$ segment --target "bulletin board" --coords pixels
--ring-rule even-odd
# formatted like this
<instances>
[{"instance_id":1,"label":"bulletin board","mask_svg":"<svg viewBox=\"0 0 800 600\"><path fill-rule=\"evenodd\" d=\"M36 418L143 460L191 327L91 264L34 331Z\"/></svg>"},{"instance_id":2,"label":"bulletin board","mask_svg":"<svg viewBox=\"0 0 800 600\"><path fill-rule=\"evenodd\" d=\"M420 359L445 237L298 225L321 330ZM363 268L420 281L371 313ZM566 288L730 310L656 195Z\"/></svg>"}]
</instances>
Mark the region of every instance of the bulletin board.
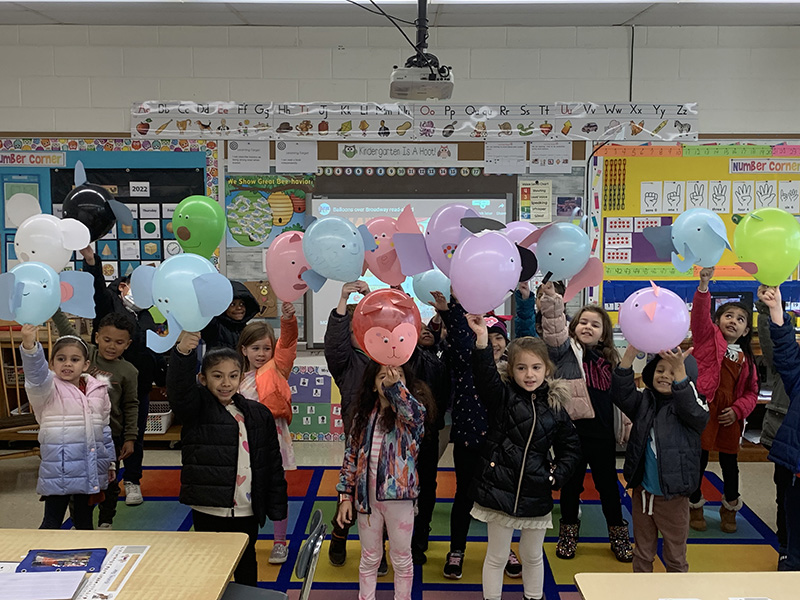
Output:
<instances>
[{"instance_id":1,"label":"bulletin board","mask_svg":"<svg viewBox=\"0 0 800 600\"><path fill-rule=\"evenodd\" d=\"M605 267L602 301L607 310L615 312L630 293L642 287L642 280L655 280L690 302L697 285L697 268L685 273L676 270L668 258L660 259L642 233L643 228L670 224L685 210L702 206L720 215L725 224L730 243L739 218L760 207L778 207L800 216L800 152L795 153L792 146L711 144L699 146L614 146L601 149L594 173L592 190L597 204L601 205L602 257ZM737 265L735 253L726 249L716 269L717 291L756 291L758 283ZM788 302L800 302L800 283L793 281L784 285L784 296Z\"/></svg>"},{"instance_id":2,"label":"bulletin board","mask_svg":"<svg viewBox=\"0 0 800 600\"><path fill-rule=\"evenodd\" d=\"M288 381L292 394L292 408L293 418L289 428L292 439L299 441L344 441L343 423L341 411L341 396L323 360L318 364L310 364L316 361L312 358L298 360L293 368Z\"/></svg>"}]
</instances>

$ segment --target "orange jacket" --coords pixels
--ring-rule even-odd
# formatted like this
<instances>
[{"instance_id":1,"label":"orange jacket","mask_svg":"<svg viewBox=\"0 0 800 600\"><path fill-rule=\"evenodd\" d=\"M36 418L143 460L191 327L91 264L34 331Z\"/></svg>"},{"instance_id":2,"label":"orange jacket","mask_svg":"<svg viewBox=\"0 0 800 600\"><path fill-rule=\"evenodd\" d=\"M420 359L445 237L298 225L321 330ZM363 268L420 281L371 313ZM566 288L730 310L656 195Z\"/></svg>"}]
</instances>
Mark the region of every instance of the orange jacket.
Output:
<instances>
[{"instance_id":1,"label":"orange jacket","mask_svg":"<svg viewBox=\"0 0 800 600\"><path fill-rule=\"evenodd\" d=\"M281 334L274 351L272 359L257 370L256 377L256 385L259 402L269 408L275 419L283 418L290 424L292 420L291 401L291 391L287 381L297 355L298 325L297 320L294 316L289 320L281 320Z\"/></svg>"}]
</instances>

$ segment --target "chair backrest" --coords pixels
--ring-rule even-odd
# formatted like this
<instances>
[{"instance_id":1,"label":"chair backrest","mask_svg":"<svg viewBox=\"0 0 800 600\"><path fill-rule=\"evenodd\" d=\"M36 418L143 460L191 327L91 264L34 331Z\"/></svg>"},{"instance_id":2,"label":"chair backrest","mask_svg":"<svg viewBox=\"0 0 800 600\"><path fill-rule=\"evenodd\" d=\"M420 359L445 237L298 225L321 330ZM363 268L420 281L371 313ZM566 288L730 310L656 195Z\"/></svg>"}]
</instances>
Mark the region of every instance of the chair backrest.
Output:
<instances>
[{"instance_id":1,"label":"chair backrest","mask_svg":"<svg viewBox=\"0 0 800 600\"><path fill-rule=\"evenodd\" d=\"M302 545L299 551L295 567L295 574L298 578L304 580L300 591L299 600L308 600L317 563L326 531L326 524L322 522L322 511L318 509L312 516L309 526L309 536Z\"/></svg>"}]
</instances>

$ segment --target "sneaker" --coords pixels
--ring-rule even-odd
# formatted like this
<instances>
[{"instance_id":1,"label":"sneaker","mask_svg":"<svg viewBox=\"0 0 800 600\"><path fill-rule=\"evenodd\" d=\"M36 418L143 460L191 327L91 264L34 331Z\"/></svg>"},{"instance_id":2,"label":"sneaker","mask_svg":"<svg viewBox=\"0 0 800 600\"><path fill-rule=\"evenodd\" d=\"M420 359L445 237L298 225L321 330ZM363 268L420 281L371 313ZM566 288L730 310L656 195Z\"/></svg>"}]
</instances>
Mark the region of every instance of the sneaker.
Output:
<instances>
[{"instance_id":1,"label":"sneaker","mask_svg":"<svg viewBox=\"0 0 800 600\"><path fill-rule=\"evenodd\" d=\"M332 566L340 567L345 564L347 553L346 542L346 538L341 538L332 533L329 549L329 560Z\"/></svg>"},{"instance_id":2,"label":"sneaker","mask_svg":"<svg viewBox=\"0 0 800 600\"><path fill-rule=\"evenodd\" d=\"M446 563L443 570L444 577L451 579L461 579L462 575L463 562L464 558L464 552L455 551L447 553Z\"/></svg>"},{"instance_id":3,"label":"sneaker","mask_svg":"<svg viewBox=\"0 0 800 600\"><path fill-rule=\"evenodd\" d=\"M520 578L522 575L522 566L517 556L512 549L509 554L508 560L505 569L505 573L508 577L513 578Z\"/></svg>"},{"instance_id":4,"label":"sneaker","mask_svg":"<svg viewBox=\"0 0 800 600\"><path fill-rule=\"evenodd\" d=\"M377 575L379 577L387 575L389 570L387 558L385 548L384 549L380 564L378 568Z\"/></svg>"},{"instance_id":5,"label":"sneaker","mask_svg":"<svg viewBox=\"0 0 800 600\"><path fill-rule=\"evenodd\" d=\"M110 523L101 523L99 524L98 525L98 529L110 530L113 529L112 524Z\"/></svg>"},{"instance_id":6,"label":"sneaker","mask_svg":"<svg viewBox=\"0 0 800 600\"><path fill-rule=\"evenodd\" d=\"M126 481L124 484L126 498L125 499L125 504L129 506L135 506L143 503L143 498L140 485Z\"/></svg>"},{"instance_id":7,"label":"sneaker","mask_svg":"<svg viewBox=\"0 0 800 600\"><path fill-rule=\"evenodd\" d=\"M270 554L268 561L271 564L282 564L286 562L288 557L288 548L286 544L275 543Z\"/></svg>"}]
</instances>

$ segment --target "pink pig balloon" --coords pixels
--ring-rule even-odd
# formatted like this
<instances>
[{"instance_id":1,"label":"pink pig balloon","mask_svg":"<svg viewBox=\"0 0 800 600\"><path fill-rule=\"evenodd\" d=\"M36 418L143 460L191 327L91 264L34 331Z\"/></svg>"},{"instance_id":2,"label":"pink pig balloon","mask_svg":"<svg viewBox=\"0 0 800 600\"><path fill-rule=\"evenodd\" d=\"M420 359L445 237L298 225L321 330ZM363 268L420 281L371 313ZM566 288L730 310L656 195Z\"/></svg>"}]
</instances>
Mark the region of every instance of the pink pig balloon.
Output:
<instances>
[{"instance_id":1,"label":"pink pig balloon","mask_svg":"<svg viewBox=\"0 0 800 600\"><path fill-rule=\"evenodd\" d=\"M397 230L397 223L395 219L390 217L376 217L366 222L366 227L373 236L378 247L365 253L365 260L369 269L377 278L391 286L398 286L407 278L402 272L400 262L392 239Z\"/></svg>"},{"instance_id":2,"label":"pink pig balloon","mask_svg":"<svg viewBox=\"0 0 800 600\"><path fill-rule=\"evenodd\" d=\"M625 338L637 349L649 353L655 353L677 347L685 338L690 326L689 312L683 300L672 291L657 286L651 281L651 287L640 289L631 294L625 301L619 311L619 324Z\"/></svg>"},{"instance_id":3,"label":"pink pig balloon","mask_svg":"<svg viewBox=\"0 0 800 600\"><path fill-rule=\"evenodd\" d=\"M461 219L465 217L474 217L479 215L465 205L456 203L451 203L437 209L430 218L425 233L425 242L428 253L432 261L449 278L451 261L458 246L470 233L461 226Z\"/></svg>"},{"instance_id":4,"label":"pink pig balloon","mask_svg":"<svg viewBox=\"0 0 800 600\"><path fill-rule=\"evenodd\" d=\"M522 269L522 262L516 245L501 233L491 232L478 236L470 237L460 244L452 260L450 275L453 291L456 297L467 312L477 314L483 314L498 307L517 286Z\"/></svg>"},{"instance_id":5,"label":"pink pig balloon","mask_svg":"<svg viewBox=\"0 0 800 600\"><path fill-rule=\"evenodd\" d=\"M269 282L278 299L284 302L293 302L299 299L308 290L308 286L300 275L311 268L303 253L302 244L303 232L289 231L281 234L274 239L267 251L265 261L265 268Z\"/></svg>"},{"instance_id":6,"label":"pink pig balloon","mask_svg":"<svg viewBox=\"0 0 800 600\"><path fill-rule=\"evenodd\" d=\"M392 288L386 288L373 291L365 296L357 306L352 320L353 332L360 346L371 359L383 365L399 366L407 362L415 350L421 326L421 319L419 311L412 298L403 292Z\"/></svg>"}]
</instances>

